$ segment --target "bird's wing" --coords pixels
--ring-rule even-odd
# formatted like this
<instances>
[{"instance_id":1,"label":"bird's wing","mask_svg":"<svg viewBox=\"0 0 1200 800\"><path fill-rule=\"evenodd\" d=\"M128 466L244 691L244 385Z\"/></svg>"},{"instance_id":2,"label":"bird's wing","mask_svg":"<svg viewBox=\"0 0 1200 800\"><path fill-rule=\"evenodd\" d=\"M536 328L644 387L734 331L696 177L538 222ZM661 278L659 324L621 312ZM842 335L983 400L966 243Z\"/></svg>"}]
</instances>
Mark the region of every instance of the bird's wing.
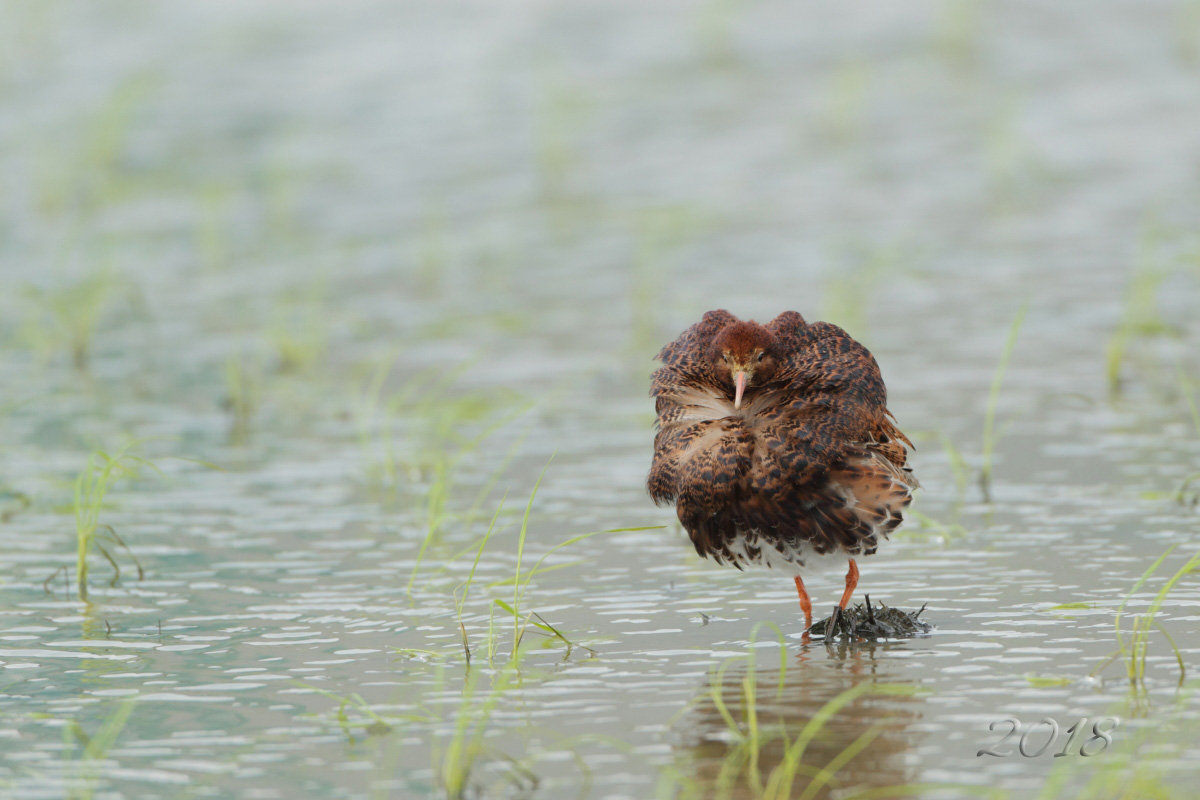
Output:
<instances>
[{"instance_id":1,"label":"bird's wing","mask_svg":"<svg viewBox=\"0 0 1200 800\"><path fill-rule=\"evenodd\" d=\"M775 382L785 383L798 396L830 395L839 401L850 401L872 417L886 415L886 391L878 365L868 349L838 326L824 322L797 325L794 320L801 315L790 312L777 317L771 324L784 354Z\"/></svg>"}]
</instances>

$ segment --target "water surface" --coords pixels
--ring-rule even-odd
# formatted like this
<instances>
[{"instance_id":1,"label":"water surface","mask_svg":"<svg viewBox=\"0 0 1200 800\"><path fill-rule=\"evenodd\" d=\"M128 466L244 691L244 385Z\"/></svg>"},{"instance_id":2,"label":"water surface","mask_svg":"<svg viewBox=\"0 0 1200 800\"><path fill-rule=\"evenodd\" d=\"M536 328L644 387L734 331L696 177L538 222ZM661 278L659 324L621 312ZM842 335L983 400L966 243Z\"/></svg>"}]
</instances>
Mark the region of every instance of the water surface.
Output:
<instances>
[{"instance_id":1,"label":"water surface","mask_svg":"<svg viewBox=\"0 0 1200 800\"><path fill-rule=\"evenodd\" d=\"M1012 797L1092 795L1135 778L1183 789L1195 776L1200 597L1194 575L1180 581L1159 615L1188 671L1160 632L1151 634L1144 682L1132 690L1119 662L1089 678L1115 648L1116 608L1159 554L1178 548L1126 605L1124 630L1200 544L1194 490L1172 497L1200 462L1200 445L1178 374L1200 388L1197 145L1195 4L1154 3L1152 8L933 2L859 13L833 3L603 3L314 4L4 2L0 83L2 319L0 449L0 784L6 797L444 796L458 718L480 726L466 797L718 797L722 770L737 765L750 685L765 735L757 759L765 779L800 733L824 705L859 687L901 687L851 698L814 737L802 763L818 768L863 743L818 797L921 783L920 796L963 796L962 784ZM766 573L742 573L699 560L667 509L655 509L643 492L652 439L648 378L655 350L714 306L763 321L788 308L843 324L877 354L900 426L916 441L920 516L862 568L861 592L924 615L938 626L930 637L843 647L804 641L792 582ZM75 596L72 481L91 451L135 439L160 468L115 486L101 512L146 568L143 581L120 552L121 580L94 554L89 604ZM549 555L521 602L574 646L530 628L519 672L505 669L514 635L496 598L510 603L524 505L545 464L521 557L525 571L557 544L585 531L661 527L593 536ZM1037 758L976 756L1001 738L988 724L1006 717L1060 724L1060 742ZM976 485L989 390L1012 320L1028 308L1001 389L990 501ZM1054 758L1075 720L1121 717L1110 748L1092 758ZM75 368L70 329L49 309L68 296L69 320L96 308L84 369ZM459 617L455 598L502 497L504 503ZM840 595L840 575L808 581L819 613ZM729 796L755 797L753 782L737 780Z\"/></svg>"}]
</instances>

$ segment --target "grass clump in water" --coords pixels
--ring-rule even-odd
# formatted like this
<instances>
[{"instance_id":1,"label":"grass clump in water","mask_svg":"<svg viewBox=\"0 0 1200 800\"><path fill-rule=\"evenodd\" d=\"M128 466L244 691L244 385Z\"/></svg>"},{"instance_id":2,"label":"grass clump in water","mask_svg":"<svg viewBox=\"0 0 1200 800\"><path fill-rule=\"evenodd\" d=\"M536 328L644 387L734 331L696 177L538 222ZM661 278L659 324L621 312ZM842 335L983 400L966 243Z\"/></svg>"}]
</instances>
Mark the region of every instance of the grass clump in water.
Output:
<instances>
[{"instance_id":1,"label":"grass clump in water","mask_svg":"<svg viewBox=\"0 0 1200 800\"><path fill-rule=\"evenodd\" d=\"M442 540L446 527L454 520L468 527L475 519L524 439L519 436L464 511L450 507L458 470L494 433L526 412L533 405L514 394L473 393L457 397L447 397L447 388L471 365L469 361L435 379L430 370L417 374L398 392L386 398L383 388L395 359L384 359L374 370L359 398L356 416L361 447L367 462L368 479L384 500L392 500L406 484L424 507L425 531L407 587L410 594L429 550ZM402 449L400 435L406 434L407 446Z\"/></svg>"},{"instance_id":2,"label":"grass clump in water","mask_svg":"<svg viewBox=\"0 0 1200 800\"><path fill-rule=\"evenodd\" d=\"M982 31L982 0L943 0L939 6L933 44L936 51L955 67L955 74L964 74L964 68L973 68L978 58Z\"/></svg>"},{"instance_id":3,"label":"grass clump in water","mask_svg":"<svg viewBox=\"0 0 1200 800\"><path fill-rule=\"evenodd\" d=\"M468 672L461 699L455 711L453 731L446 742L435 739L432 754L433 766L438 784L449 800L458 800L468 796L482 757L492 756L514 767L505 773L511 781L520 784L523 775L515 769L518 765L516 761L505 754L493 751L485 745L484 738L492 716L507 691L516 685L519 672L514 668L501 670L492 674L490 691L481 695L479 687L484 675L475 670Z\"/></svg>"},{"instance_id":4,"label":"grass clump in water","mask_svg":"<svg viewBox=\"0 0 1200 800\"><path fill-rule=\"evenodd\" d=\"M663 312L661 300L673 274L674 258L682 247L694 238L706 223L700 211L686 204L656 206L645 209L636 214L634 221L636 233L634 250L630 265L630 299L632 319L631 331L633 348L640 354L655 352L663 332L660 328L659 320Z\"/></svg>"},{"instance_id":5,"label":"grass clump in water","mask_svg":"<svg viewBox=\"0 0 1200 800\"><path fill-rule=\"evenodd\" d=\"M939 432L938 437L953 474L957 496L960 501L965 497L971 471L970 466L965 458L949 436L943 432Z\"/></svg>"},{"instance_id":6,"label":"grass clump in water","mask_svg":"<svg viewBox=\"0 0 1200 800\"><path fill-rule=\"evenodd\" d=\"M85 602L88 598L88 558L94 547L115 570L110 586L115 586L122 572L112 551L118 547L123 548L136 565L139 581L144 575L142 566L112 526L100 523L100 514L106 497L115 484L123 479L135 477L140 467L147 467L161 474L160 470L151 462L131 452L142 442L135 440L114 454L96 450L89 456L88 463L75 479L73 503L77 537L77 554L76 571L78 598Z\"/></svg>"},{"instance_id":7,"label":"grass clump in water","mask_svg":"<svg viewBox=\"0 0 1200 800\"><path fill-rule=\"evenodd\" d=\"M1018 98L1010 95L993 102L994 108L984 129L984 154L986 167L991 186L994 209L998 212L1015 210L1023 200L1029 200L1040 179L1047 177L1045 168L1031 147L1029 140L1021 134L1020 117L1020 104Z\"/></svg>"},{"instance_id":8,"label":"grass clump in water","mask_svg":"<svg viewBox=\"0 0 1200 800\"><path fill-rule=\"evenodd\" d=\"M541 635L541 645L564 645L568 654L579 645L529 607L531 584L538 575L573 564L543 566L550 556L585 539L605 533L631 532L653 529L646 527L614 529L577 534L548 549L531 567L525 568L529 529L537 494L550 464L546 465L536 480L525 507L516 538L516 563L511 577L490 583L487 588L504 592L512 586L511 597L491 597L488 601L487 627L481 641L472 641L464 617L471 591L487 546L495 540L504 504L503 498L481 539L459 555L473 555L467 578L454 589L455 610L466 668L461 697L456 704L451 728L433 736L432 765L437 785L447 798L473 797L483 791L484 774L497 774L498 782L511 784L516 791L527 791L538 782L528 767L530 759L519 760L488 745L487 738L494 714L512 693L538 677L525 669L522 663L533 648L531 634ZM445 685L449 651L421 651L409 649L400 652L438 662L438 685ZM506 620L511 619L511 641L505 642ZM477 664L473 654L481 652L485 655ZM561 740L556 740L557 749L567 749Z\"/></svg>"},{"instance_id":9,"label":"grass clump in water","mask_svg":"<svg viewBox=\"0 0 1200 800\"><path fill-rule=\"evenodd\" d=\"M301 292L284 298L274 310L267 334L277 360L277 370L281 373L305 373L311 370L324 356L328 348L328 313L324 302L325 286L323 282L319 282Z\"/></svg>"},{"instance_id":10,"label":"grass clump in water","mask_svg":"<svg viewBox=\"0 0 1200 800\"><path fill-rule=\"evenodd\" d=\"M27 286L25 292L31 304L31 313L22 331L26 343L44 358L57 351L64 350L69 353L74 367L81 372L87 369L94 334L107 307L115 282L109 271L99 271L70 284L49 289Z\"/></svg>"},{"instance_id":11,"label":"grass clump in water","mask_svg":"<svg viewBox=\"0 0 1200 800\"><path fill-rule=\"evenodd\" d=\"M529 533L537 496L548 469L549 462L535 481L514 536L504 537L516 550L511 576L488 584L488 598L472 597L481 564L502 530L506 494L501 500L480 539L443 563L443 570L467 556L470 566L465 578L453 591L455 621L460 633L464 672L458 699L443 705L440 714L418 703L411 714L391 714L372 708L358 693L341 694L305 685L337 702L338 724L353 743L362 729L369 738L386 735L397 721L410 721L429 728L424 738L431 743L432 782L438 795L454 799L482 796L504 784L518 792L529 792L539 779L529 770L539 755L514 758L494 745L490 736L497 711L510 705L515 698L535 695L545 674L524 668L525 659L539 646L564 646L568 655L579 645L531 608L531 595L536 577L573 564L545 565L551 556L590 537L610 533L650 530L644 527L587 532L568 537L529 564ZM435 694L445 696L447 684L456 664L455 651L441 642L434 648L407 647L394 649L415 670L424 662L435 672ZM586 778L587 768L572 743L604 739L600 737L553 738L549 750L573 752ZM450 505L449 482L442 482L443 499L425 499L428 505ZM477 609L475 620L487 623L483 631L471 631L470 608ZM422 571L419 558L410 581L437 570L431 566ZM378 394L378 385L365 396L369 404ZM463 514L464 527L471 525L472 517ZM431 543L428 535L422 545L422 555ZM493 483L501 471L496 469L488 483ZM532 725L525 730L536 735Z\"/></svg>"},{"instance_id":12,"label":"grass clump in water","mask_svg":"<svg viewBox=\"0 0 1200 800\"><path fill-rule=\"evenodd\" d=\"M862 59L851 59L840 64L833 73L823 107L819 112L818 133L834 145L845 146L859 138L863 128L864 113L868 91L871 81L871 65Z\"/></svg>"},{"instance_id":13,"label":"grass clump in water","mask_svg":"<svg viewBox=\"0 0 1200 800\"><path fill-rule=\"evenodd\" d=\"M459 450L452 456L444 451L440 453L434 465L433 478L425 497L426 534L420 546L407 589L410 594L428 549L441 539L445 528L450 521L455 520L468 528L475 520L482 505L490 495L502 473L515 456L523 440L523 436L514 443L499 465L476 493L473 502L465 511L456 513L450 509L450 501L456 469L459 463L477 448L479 444L497 429L525 411L524 407L487 427L473 438L460 445ZM447 418L453 419L455 412L451 410Z\"/></svg>"},{"instance_id":14,"label":"grass clump in water","mask_svg":"<svg viewBox=\"0 0 1200 800\"><path fill-rule=\"evenodd\" d=\"M910 507L907 512L911 521L908 526L899 530L892 534L892 538L919 541L930 541L940 543L945 543L966 536L969 530L963 525L956 522L943 522Z\"/></svg>"},{"instance_id":15,"label":"grass clump in water","mask_svg":"<svg viewBox=\"0 0 1200 800\"><path fill-rule=\"evenodd\" d=\"M1147 228L1141 239L1138 258L1126 292L1121 319L1109 340L1106 351L1106 378L1110 397L1115 398L1121 394L1124 384L1122 370L1129 357L1130 350L1139 342L1171 333L1172 329L1163 319L1159 310L1157 299L1159 289L1170 273L1169 269L1161 264L1159 253L1161 236L1157 228Z\"/></svg>"},{"instance_id":16,"label":"grass clump in water","mask_svg":"<svg viewBox=\"0 0 1200 800\"><path fill-rule=\"evenodd\" d=\"M1197 404L1191 385L1181 366L1177 368L1181 391L1188 407L1192 422L1198 436L1200 436L1200 408ZM1193 483L1200 481L1200 472L1196 472L1187 476L1182 482L1175 494L1174 499L1181 504L1195 506L1200 502L1200 492L1192 490Z\"/></svg>"},{"instance_id":17,"label":"grass clump in water","mask_svg":"<svg viewBox=\"0 0 1200 800\"><path fill-rule=\"evenodd\" d=\"M433 716L427 713L384 716L375 711L359 693L355 692L344 696L298 680L292 680L293 684L338 702L336 717L339 725L351 745L356 744L358 740L354 734L354 730L361 729L367 738L386 736L394 730L394 726L401 722L427 722L433 720ZM349 712L358 712L353 718Z\"/></svg>"},{"instance_id":18,"label":"grass clump in water","mask_svg":"<svg viewBox=\"0 0 1200 800\"><path fill-rule=\"evenodd\" d=\"M986 408L983 428L981 464L978 482L986 503L991 501L991 487L995 449L1005 430L996 431L996 416L998 400L1004 377L1018 338L1028 307L1024 306L1018 312L1011 325L1005 346L993 377Z\"/></svg>"},{"instance_id":19,"label":"grass clump in water","mask_svg":"<svg viewBox=\"0 0 1200 800\"><path fill-rule=\"evenodd\" d=\"M532 407L517 394L476 392L455 397L447 396L447 390L475 361L469 360L436 376L433 369L418 372L395 394L385 395L384 386L395 365L395 357L382 359L373 371L359 397L355 414L368 480L386 495L394 495L403 484L430 480L430 488L422 494L429 500L430 511L442 509L451 487L442 483L453 478L453 471L496 431ZM401 450L400 435L410 433L409 447Z\"/></svg>"},{"instance_id":20,"label":"grass clump in water","mask_svg":"<svg viewBox=\"0 0 1200 800\"><path fill-rule=\"evenodd\" d=\"M229 412L229 441L236 445L246 444L263 394L263 364L251 356L235 355L229 357L224 368L224 379L226 379L226 397L223 404Z\"/></svg>"},{"instance_id":21,"label":"grass clump in water","mask_svg":"<svg viewBox=\"0 0 1200 800\"><path fill-rule=\"evenodd\" d=\"M822 282L821 318L840 326L857 339L865 343L869 342L868 307L870 299L878 291L886 277L897 269L903 257L901 250L898 246L877 246L864 249L854 255L855 263L851 266L842 265Z\"/></svg>"},{"instance_id":22,"label":"grass clump in water","mask_svg":"<svg viewBox=\"0 0 1200 800\"><path fill-rule=\"evenodd\" d=\"M511 582L513 586L513 600L511 605L497 597L492 602L513 618L513 646L511 658L516 658L522 640L531 627L544 635L565 645L568 653L577 645L535 612L526 613L522 621L522 608L532 580L536 575L552 570L575 565L569 564L541 567L546 559L560 550L597 535L644 531L660 529L664 526L650 526L623 528L595 531L574 535L547 550L531 569L521 574L521 560L528 523L528 506L519 536L517 569L512 579L496 582L493 586L505 585ZM489 655L494 657L496 637L490 637ZM531 494L530 507L534 498Z\"/></svg>"},{"instance_id":23,"label":"grass clump in water","mask_svg":"<svg viewBox=\"0 0 1200 800\"><path fill-rule=\"evenodd\" d=\"M0 480L0 523L6 523L15 515L29 508L32 504L32 500L29 496ZM17 401L0 406L0 422L8 414L24 402Z\"/></svg>"},{"instance_id":24,"label":"grass clump in water","mask_svg":"<svg viewBox=\"0 0 1200 800\"><path fill-rule=\"evenodd\" d=\"M696 41L702 59L709 67L731 67L737 63L737 53L735 45L735 27L748 4L743 0L704 0L696 11L694 24Z\"/></svg>"},{"instance_id":25,"label":"grass clump in water","mask_svg":"<svg viewBox=\"0 0 1200 800\"><path fill-rule=\"evenodd\" d=\"M1119 658L1123 664L1133 692L1141 696L1145 690L1146 664L1152 630L1159 630L1174 652L1179 668L1179 685L1182 686L1186 676L1186 666L1182 655L1174 639L1156 619L1170 593L1183 578L1194 572L1200 571L1200 552L1193 556L1179 568L1173 576L1168 579L1151 602L1146 612L1134 618L1133 629L1126 634L1121 625L1125 609L1130 599L1155 573L1177 546L1173 545L1151 564L1126 595L1118 608L1114 625L1118 648L1091 672L1093 676L1100 674L1107 666Z\"/></svg>"},{"instance_id":26,"label":"grass clump in water","mask_svg":"<svg viewBox=\"0 0 1200 800\"><path fill-rule=\"evenodd\" d=\"M131 193L136 186L122 163L122 156L137 113L161 81L150 69L130 76L115 87L100 109L90 118L77 121L74 128L83 133L66 154L42 151L39 155L39 204L46 215L57 215L74 208L87 217Z\"/></svg>"},{"instance_id":27,"label":"grass clump in water","mask_svg":"<svg viewBox=\"0 0 1200 800\"><path fill-rule=\"evenodd\" d=\"M226 362L224 372L226 391L224 404L230 415L229 438L233 444L245 444L249 438L255 416L259 407L262 393L263 375L261 361L254 357L238 354L230 357Z\"/></svg>"},{"instance_id":28,"label":"grass clump in water","mask_svg":"<svg viewBox=\"0 0 1200 800\"><path fill-rule=\"evenodd\" d=\"M575 144L590 118L594 104L587 87L563 78L568 73L553 63L544 63L539 70L539 93L535 117L535 152L542 201L551 213L551 220L558 228L565 221L558 216L565 212L569 214L572 207L570 181L571 175L579 160Z\"/></svg>"},{"instance_id":29,"label":"grass clump in water","mask_svg":"<svg viewBox=\"0 0 1200 800\"><path fill-rule=\"evenodd\" d=\"M504 502L507 497L507 492L502 499L480 543L466 581L454 589L454 596L458 626L462 637L462 645L467 665L470 666L471 652L469 640L463 620L463 610L483 552L495 529L496 523L503 508Z\"/></svg>"},{"instance_id":30,"label":"grass clump in water","mask_svg":"<svg viewBox=\"0 0 1200 800\"><path fill-rule=\"evenodd\" d=\"M485 642L488 665L494 669L502 638L495 624L497 609L512 620L512 639L507 664L515 667L519 662L522 644L530 631L536 631L553 642L559 642L566 647L568 653L578 645L535 612L524 611L531 583L536 576L549 571L573 566L578 562L542 567L546 560L559 551L597 535L645 531L658 529L662 526L633 527L593 531L574 535L548 549L527 571L523 568L530 518L536 497L549 464L548 462L536 480L523 514L517 537L517 555L514 573L511 577L493 582L487 588L513 587L511 601L497 597L492 598L489 605L489 624ZM466 581L455 589L455 602L464 653L469 665L472 651L463 618L464 607L485 547L493 536L503 505L503 499L477 548L473 546L475 557Z\"/></svg>"}]
</instances>

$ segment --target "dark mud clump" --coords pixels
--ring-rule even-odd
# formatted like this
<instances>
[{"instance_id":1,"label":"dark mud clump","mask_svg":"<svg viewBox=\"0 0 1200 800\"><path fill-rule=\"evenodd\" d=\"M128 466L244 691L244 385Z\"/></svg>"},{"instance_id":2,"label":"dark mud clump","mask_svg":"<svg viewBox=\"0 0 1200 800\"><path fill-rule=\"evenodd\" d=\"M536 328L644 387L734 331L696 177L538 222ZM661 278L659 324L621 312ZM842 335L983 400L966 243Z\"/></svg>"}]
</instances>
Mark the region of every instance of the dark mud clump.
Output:
<instances>
[{"instance_id":1,"label":"dark mud clump","mask_svg":"<svg viewBox=\"0 0 1200 800\"><path fill-rule=\"evenodd\" d=\"M916 613L906 612L880 603L873 606L868 595L863 604L842 610L835 607L835 613L828 618L814 622L808 631L815 636L824 636L828 641L835 637L868 639L895 638L924 635L932 631L932 625L919 619L925 608L924 604Z\"/></svg>"}]
</instances>

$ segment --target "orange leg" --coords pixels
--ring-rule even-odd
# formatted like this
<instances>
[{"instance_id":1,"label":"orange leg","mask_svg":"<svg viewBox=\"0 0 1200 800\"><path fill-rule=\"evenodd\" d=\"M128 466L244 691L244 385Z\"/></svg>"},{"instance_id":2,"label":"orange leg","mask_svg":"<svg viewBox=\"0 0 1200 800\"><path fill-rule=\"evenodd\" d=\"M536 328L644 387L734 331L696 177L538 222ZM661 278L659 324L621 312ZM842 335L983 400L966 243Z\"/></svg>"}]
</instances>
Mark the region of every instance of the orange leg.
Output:
<instances>
[{"instance_id":1,"label":"orange leg","mask_svg":"<svg viewBox=\"0 0 1200 800\"><path fill-rule=\"evenodd\" d=\"M794 576L795 583L798 593L801 608L805 616L805 631L812 626L812 606L811 601L800 576Z\"/></svg>"},{"instance_id":2,"label":"orange leg","mask_svg":"<svg viewBox=\"0 0 1200 800\"><path fill-rule=\"evenodd\" d=\"M845 590L839 604L840 608L845 609L853 592L857 585L859 577L859 573L855 560L849 559L849 566L845 581Z\"/></svg>"}]
</instances>

